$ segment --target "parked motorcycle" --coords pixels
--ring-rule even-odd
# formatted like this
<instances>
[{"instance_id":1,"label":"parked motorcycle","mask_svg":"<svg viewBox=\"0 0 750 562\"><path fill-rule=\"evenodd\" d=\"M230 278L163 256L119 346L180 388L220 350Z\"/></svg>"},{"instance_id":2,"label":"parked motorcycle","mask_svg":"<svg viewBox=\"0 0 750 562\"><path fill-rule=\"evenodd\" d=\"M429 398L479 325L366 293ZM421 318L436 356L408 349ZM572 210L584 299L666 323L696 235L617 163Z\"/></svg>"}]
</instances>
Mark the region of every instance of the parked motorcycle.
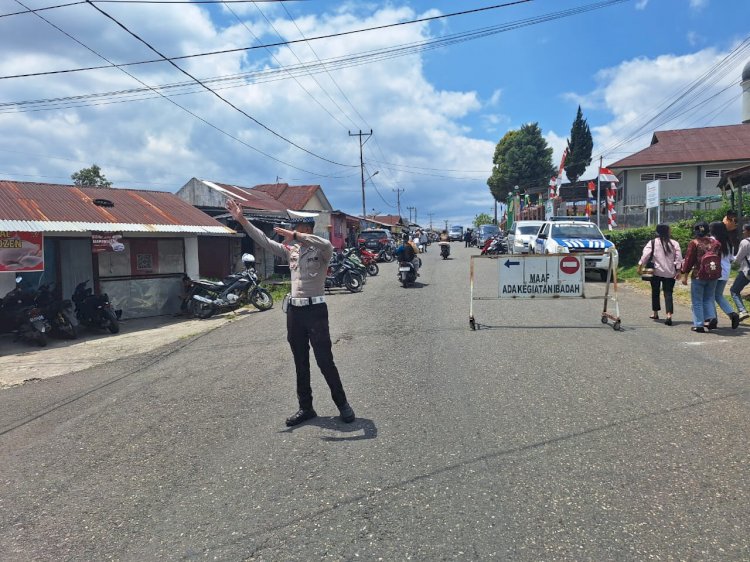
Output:
<instances>
[{"instance_id":1,"label":"parked motorcycle","mask_svg":"<svg viewBox=\"0 0 750 562\"><path fill-rule=\"evenodd\" d=\"M214 314L234 310L251 303L257 310L264 311L273 307L273 297L267 289L259 286L259 281L255 269L255 257L251 254L243 254L242 259L245 269L240 272L230 275L222 281L197 280L193 281L189 293L188 311L198 318L208 318Z\"/></svg>"},{"instance_id":2,"label":"parked motorcycle","mask_svg":"<svg viewBox=\"0 0 750 562\"><path fill-rule=\"evenodd\" d=\"M342 254L340 255L334 255L328 267L325 282L325 289L329 290L333 288L345 288L351 292L360 292L364 284L364 275Z\"/></svg>"},{"instance_id":3,"label":"parked motorcycle","mask_svg":"<svg viewBox=\"0 0 750 562\"><path fill-rule=\"evenodd\" d=\"M78 321L75 314L72 301L68 299L61 299L55 295L48 284L44 284L39 287L35 296L35 302L51 325L50 335L57 336L67 339L76 339L78 336Z\"/></svg>"},{"instance_id":4,"label":"parked motorcycle","mask_svg":"<svg viewBox=\"0 0 750 562\"><path fill-rule=\"evenodd\" d=\"M448 242L441 242L439 243L440 247L441 257L445 260L447 260L450 254L450 243Z\"/></svg>"},{"instance_id":5,"label":"parked motorcycle","mask_svg":"<svg viewBox=\"0 0 750 562\"><path fill-rule=\"evenodd\" d=\"M481 250L481 255L491 255L508 254L508 249L507 240L501 233L488 238Z\"/></svg>"},{"instance_id":6,"label":"parked motorcycle","mask_svg":"<svg viewBox=\"0 0 750 562\"><path fill-rule=\"evenodd\" d=\"M351 268L361 274L364 285L367 283L368 269L354 248L349 248L342 251L339 256L332 256L332 263L342 258L347 261Z\"/></svg>"},{"instance_id":7,"label":"parked motorcycle","mask_svg":"<svg viewBox=\"0 0 750 562\"><path fill-rule=\"evenodd\" d=\"M114 310L111 305L109 297L106 293L94 294L91 288L86 286L90 281L86 280L77 285L72 296L72 300L75 305L75 312L78 322L82 325L89 327L103 329L107 329L110 333L114 334L119 332L119 320L122 314L122 310Z\"/></svg>"},{"instance_id":8,"label":"parked motorcycle","mask_svg":"<svg viewBox=\"0 0 750 562\"><path fill-rule=\"evenodd\" d=\"M41 348L47 344L47 335L52 327L40 308L34 304L34 293L21 288L22 279L19 275L16 279L16 287L2 298L0 302L0 333L15 333L18 338L37 343Z\"/></svg>"},{"instance_id":9,"label":"parked motorcycle","mask_svg":"<svg viewBox=\"0 0 750 562\"><path fill-rule=\"evenodd\" d=\"M377 261L381 262L385 262L389 263L393 261L394 257L394 250L393 246L389 243L382 246L378 251L377 256Z\"/></svg>"},{"instance_id":10,"label":"parked motorcycle","mask_svg":"<svg viewBox=\"0 0 750 562\"><path fill-rule=\"evenodd\" d=\"M365 248L360 248L359 252L359 256L362 262L365 266L367 270L368 275L373 276L377 276L379 272L379 267L377 264L377 253L371 252Z\"/></svg>"}]
</instances>

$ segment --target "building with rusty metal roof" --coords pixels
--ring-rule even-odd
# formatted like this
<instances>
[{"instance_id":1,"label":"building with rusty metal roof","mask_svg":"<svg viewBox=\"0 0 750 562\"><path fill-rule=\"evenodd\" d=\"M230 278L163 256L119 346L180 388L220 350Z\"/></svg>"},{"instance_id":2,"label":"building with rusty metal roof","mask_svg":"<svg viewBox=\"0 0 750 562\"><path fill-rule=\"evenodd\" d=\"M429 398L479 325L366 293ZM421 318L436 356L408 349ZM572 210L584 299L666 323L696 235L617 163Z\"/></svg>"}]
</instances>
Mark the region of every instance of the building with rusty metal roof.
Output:
<instances>
[{"instance_id":1,"label":"building with rusty metal roof","mask_svg":"<svg viewBox=\"0 0 750 562\"><path fill-rule=\"evenodd\" d=\"M239 243L233 243L234 231L171 193L157 191L95 187L0 180L0 296L15 287L15 275L20 275L33 284L43 282L57 285L63 298L69 298L78 282L90 280L96 290L108 293L115 307L123 310L123 318L172 313L179 310L183 276L198 277L201 273L200 245L206 240L218 240L223 249L220 259L230 267L235 253L239 252Z\"/></svg>"}]
</instances>

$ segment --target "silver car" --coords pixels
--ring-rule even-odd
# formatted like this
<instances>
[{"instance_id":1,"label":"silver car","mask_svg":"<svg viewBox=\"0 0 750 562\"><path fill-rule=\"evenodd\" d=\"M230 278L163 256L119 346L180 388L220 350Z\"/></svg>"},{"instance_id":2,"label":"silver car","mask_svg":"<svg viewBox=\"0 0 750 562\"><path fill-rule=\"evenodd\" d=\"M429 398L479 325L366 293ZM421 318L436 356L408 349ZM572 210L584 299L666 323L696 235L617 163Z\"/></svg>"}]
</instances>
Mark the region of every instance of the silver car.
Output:
<instances>
[{"instance_id":1,"label":"silver car","mask_svg":"<svg viewBox=\"0 0 750 562\"><path fill-rule=\"evenodd\" d=\"M508 235L508 240L509 252L516 254L533 253L536 240L536 236L545 221L537 220L523 220L516 221Z\"/></svg>"}]
</instances>

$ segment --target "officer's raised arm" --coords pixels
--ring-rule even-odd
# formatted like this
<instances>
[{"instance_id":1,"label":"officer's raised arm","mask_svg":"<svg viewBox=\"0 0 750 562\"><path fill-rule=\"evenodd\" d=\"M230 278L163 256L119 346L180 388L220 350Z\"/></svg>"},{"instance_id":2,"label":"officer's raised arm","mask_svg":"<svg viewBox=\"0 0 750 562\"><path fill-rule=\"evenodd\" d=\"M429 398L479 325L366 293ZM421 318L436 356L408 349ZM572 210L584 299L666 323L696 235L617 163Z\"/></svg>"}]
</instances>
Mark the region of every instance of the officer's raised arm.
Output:
<instances>
[{"instance_id":1,"label":"officer's raised arm","mask_svg":"<svg viewBox=\"0 0 750 562\"><path fill-rule=\"evenodd\" d=\"M234 199L229 198L226 204L226 208L232 216L243 228L247 233L260 247L281 257L287 258L287 250L284 245L270 239L259 229L250 223L244 215L241 207Z\"/></svg>"}]
</instances>

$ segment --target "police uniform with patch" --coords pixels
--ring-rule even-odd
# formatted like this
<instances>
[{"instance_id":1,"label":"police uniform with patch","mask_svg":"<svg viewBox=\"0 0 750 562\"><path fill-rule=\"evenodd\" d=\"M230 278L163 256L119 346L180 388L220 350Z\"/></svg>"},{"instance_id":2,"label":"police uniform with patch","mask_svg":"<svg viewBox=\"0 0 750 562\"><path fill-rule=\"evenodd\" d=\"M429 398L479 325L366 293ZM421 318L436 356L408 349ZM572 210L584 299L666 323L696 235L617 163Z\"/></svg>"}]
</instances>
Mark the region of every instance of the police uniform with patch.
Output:
<instances>
[{"instance_id":1,"label":"police uniform with patch","mask_svg":"<svg viewBox=\"0 0 750 562\"><path fill-rule=\"evenodd\" d=\"M291 295L287 312L287 338L294 357L297 380L297 391L300 410L287 420L287 425L294 425L315 417L310 375L309 346L313 349L316 361L330 389L333 401L339 409L343 420L349 422L354 421L354 413L349 405L333 356L329 328L328 312L324 294L327 269L333 253L333 247L329 240L310 234L296 234L294 243L288 245L271 240L261 231L247 221L241 221L242 225L253 240L264 249L288 261L291 275ZM291 218L292 223L315 223L312 217Z\"/></svg>"}]
</instances>

